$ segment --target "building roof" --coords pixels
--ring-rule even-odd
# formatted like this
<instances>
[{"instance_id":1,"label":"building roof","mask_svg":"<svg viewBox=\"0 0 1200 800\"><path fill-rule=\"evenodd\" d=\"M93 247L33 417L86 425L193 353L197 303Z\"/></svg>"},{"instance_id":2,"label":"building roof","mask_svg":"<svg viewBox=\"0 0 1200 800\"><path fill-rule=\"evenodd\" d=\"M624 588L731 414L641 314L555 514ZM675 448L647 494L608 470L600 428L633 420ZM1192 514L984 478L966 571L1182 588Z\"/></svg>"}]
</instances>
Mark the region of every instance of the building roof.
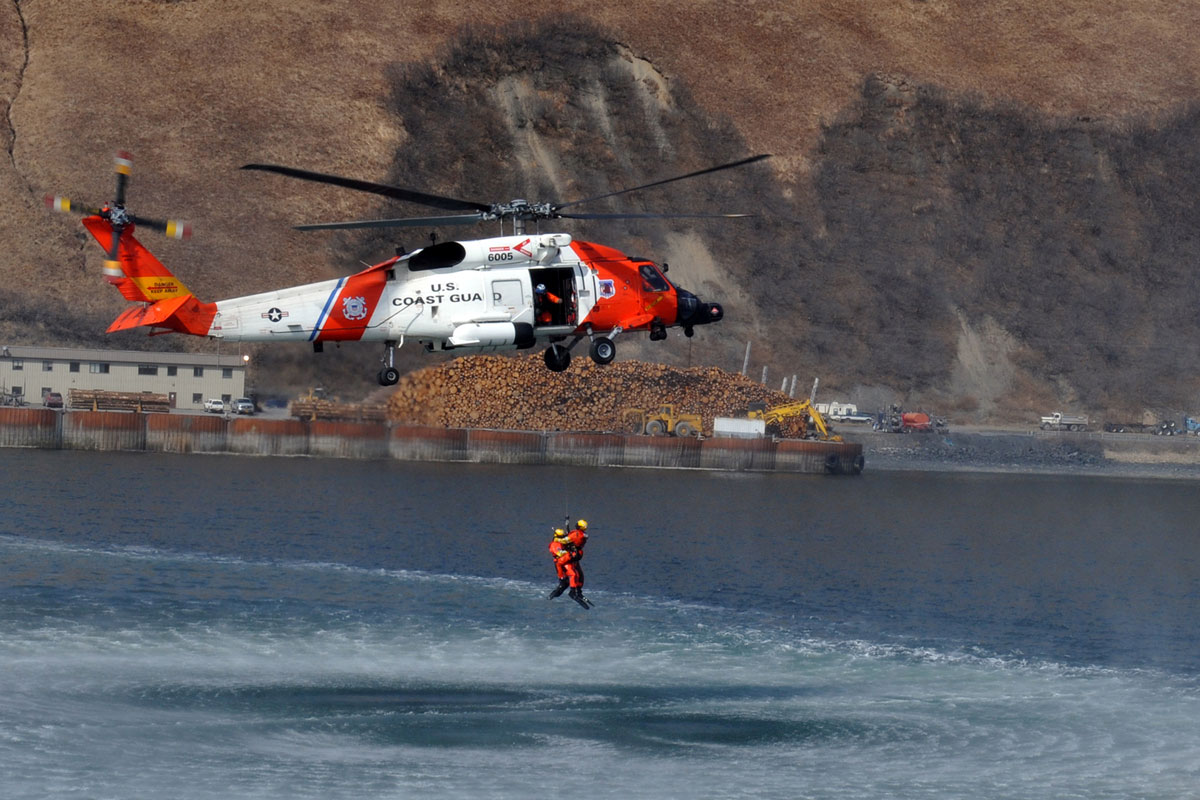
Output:
<instances>
[{"instance_id":1,"label":"building roof","mask_svg":"<svg viewBox=\"0 0 1200 800\"><path fill-rule=\"evenodd\" d=\"M235 367L244 366L242 354L212 354L154 351L113 350L78 348L37 347L14 345L0 345L0 358L17 358L30 360L49 359L65 361L124 363L164 365Z\"/></svg>"}]
</instances>

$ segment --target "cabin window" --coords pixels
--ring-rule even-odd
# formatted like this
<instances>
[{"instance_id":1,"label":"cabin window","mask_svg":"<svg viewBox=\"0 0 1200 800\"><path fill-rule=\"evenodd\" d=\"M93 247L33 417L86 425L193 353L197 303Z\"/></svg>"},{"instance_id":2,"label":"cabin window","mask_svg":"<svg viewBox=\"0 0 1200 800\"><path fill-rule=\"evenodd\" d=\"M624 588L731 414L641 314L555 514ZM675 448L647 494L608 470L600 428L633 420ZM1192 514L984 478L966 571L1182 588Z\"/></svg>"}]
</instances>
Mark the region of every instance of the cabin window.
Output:
<instances>
[{"instance_id":1,"label":"cabin window","mask_svg":"<svg viewBox=\"0 0 1200 800\"><path fill-rule=\"evenodd\" d=\"M640 264L639 270L644 282L644 287L646 291L658 292L669 291L670 285L653 264L647 263Z\"/></svg>"}]
</instances>

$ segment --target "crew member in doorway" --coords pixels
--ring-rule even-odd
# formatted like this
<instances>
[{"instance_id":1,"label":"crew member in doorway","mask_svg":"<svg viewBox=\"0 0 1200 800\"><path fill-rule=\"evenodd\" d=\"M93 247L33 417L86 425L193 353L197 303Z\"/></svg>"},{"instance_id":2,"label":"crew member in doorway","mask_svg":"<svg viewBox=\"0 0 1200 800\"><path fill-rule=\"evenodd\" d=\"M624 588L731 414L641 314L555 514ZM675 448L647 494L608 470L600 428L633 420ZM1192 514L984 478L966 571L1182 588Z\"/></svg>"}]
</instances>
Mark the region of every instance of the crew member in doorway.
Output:
<instances>
[{"instance_id":1,"label":"crew member in doorway","mask_svg":"<svg viewBox=\"0 0 1200 800\"><path fill-rule=\"evenodd\" d=\"M535 288L535 308L538 323L543 325L554 323L554 307L562 305L562 299L553 293L548 291L544 284L539 283Z\"/></svg>"},{"instance_id":2,"label":"crew member in doorway","mask_svg":"<svg viewBox=\"0 0 1200 800\"><path fill-rule=\"evenodd\" d=\"M554 532L553 538L549 545L549 552L554 562L559 582L556 588L549 593L549 598L555 598L561 595L570 585L570 578L567 570L567 566L573 558L567 533L563 528L556 528Z\"/></svg>"}]
</instances>

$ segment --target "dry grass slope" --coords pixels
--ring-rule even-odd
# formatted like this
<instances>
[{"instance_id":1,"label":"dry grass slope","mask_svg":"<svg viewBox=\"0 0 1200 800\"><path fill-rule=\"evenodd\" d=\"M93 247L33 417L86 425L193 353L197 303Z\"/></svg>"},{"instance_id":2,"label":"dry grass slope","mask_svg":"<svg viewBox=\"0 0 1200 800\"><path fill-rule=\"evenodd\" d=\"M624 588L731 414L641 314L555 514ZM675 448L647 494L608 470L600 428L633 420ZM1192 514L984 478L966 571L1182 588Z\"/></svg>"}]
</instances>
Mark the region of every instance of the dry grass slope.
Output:
<instances>
[{"instance_id":1,"label":"dry grass slope","mask_svg":"<svg viewBox=\"0 0 1200 800\"><path fill-rule=\"evenodd\" d=\"M378 3L262 0L42 0L0 7L0 89L7 124L1 125L0 338L13 342L211 349L203 341L100 333L125 304L99 278L100 253L72 219L50 217L40 205L44 192L63 192L94 203L111 192L111 153L126 148L137 158L130 200L137 212L190 218L199 236L187 245L147 242L206 301L329 277L390 254L393 242L295 233L298 222L368 216L380 210L372 198L236 171L242 162L279 162L487 200L532 194L570 198L759 151L776 154L764 171L640 200L710 208L731 197L767 215L742 229L637 225L571 231L672 262L672 276L691 289L728 290L728 321L693 344L623 351L657 359L733 366L747 338L776 372L816 372L829 392L860 392L1004 415L1037 403L1188 409L1200 396L1200 335L1194 312L1198 290L1187 268L1200 258L1192 193L1200 176L1193 155L1200 90L1200 5L1154 0L1119 6L1097 0L1031 4L920 0L832 5L821 0L765 0L747 6L707 0L597 4L566 0L550 16L531 18L528 5L501 0L396 4L382 14ZM286 346L255 354L264 388L337 382L344 397L369 392L374 349L320 356ZM987 359L970 352L977 331L1006 344Z\"/></svg>"}]
</instances>

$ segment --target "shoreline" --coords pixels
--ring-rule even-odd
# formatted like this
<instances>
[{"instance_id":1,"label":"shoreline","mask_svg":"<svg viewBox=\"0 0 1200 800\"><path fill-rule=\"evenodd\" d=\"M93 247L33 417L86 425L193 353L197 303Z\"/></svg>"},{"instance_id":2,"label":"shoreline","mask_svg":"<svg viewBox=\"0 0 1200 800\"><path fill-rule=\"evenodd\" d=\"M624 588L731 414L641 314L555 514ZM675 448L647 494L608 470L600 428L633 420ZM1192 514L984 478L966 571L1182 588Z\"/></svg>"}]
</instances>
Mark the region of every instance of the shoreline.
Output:
<instances>
[{"instance_id":1,"label":"shoreline","mask_svg":"<svg viewBox=\"0 0 1200 800\"><path fill-rule=\"evenodd\" d=\"M871 431L850 431L844 427L838 430L847 440L861 444L866 464L865 471L929 471L1083 476L1146 479L1200 480L1200 438L1193 436L1164 437L1142 434L1043 432L1038 430L974 427L954 429L944 434L896 434Z\"/></svg>"}]
</instances>

